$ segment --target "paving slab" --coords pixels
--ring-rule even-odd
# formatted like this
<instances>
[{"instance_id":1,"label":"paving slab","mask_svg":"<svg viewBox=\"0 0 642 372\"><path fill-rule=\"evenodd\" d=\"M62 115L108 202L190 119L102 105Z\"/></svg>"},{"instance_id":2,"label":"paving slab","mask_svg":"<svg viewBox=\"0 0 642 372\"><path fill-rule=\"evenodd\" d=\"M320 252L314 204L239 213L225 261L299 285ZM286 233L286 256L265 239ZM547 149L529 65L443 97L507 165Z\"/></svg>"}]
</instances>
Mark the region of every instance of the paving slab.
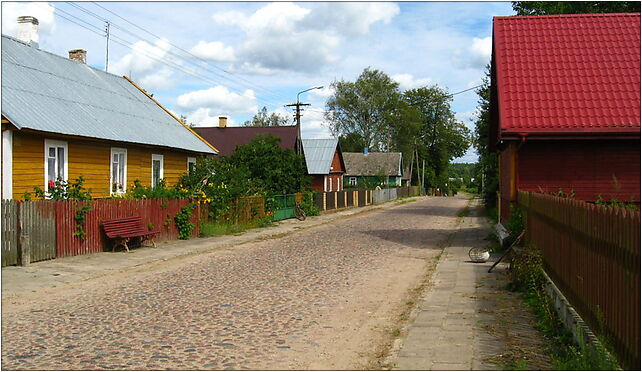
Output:
<instances>
[{"instance_id":1,"label":"paving slab","mask_svg":"<svg viewBox=\"0 0 642 372\"><path fill-rule=\"evenodd\" d=\"M511 364L516 357L527 359L529 369L548 369L551 361L543 353L544 339L534 327L535 321L518 296L505 290L508 280L506 263L497 266L491 274L487 271L499 255L494 255L490 261L485 263L472 263L467 253L471 248L485 246L490 243L484 239L492 232L491 226L482 215L481 201L473 198L469 205L469 216L461 218L458 230L452 237L450 246L445 248L431 281L432 285L424 295L418 306L393 364L395 370L499 370ZM525 348L525 338L533 343Z\"/></svg>"}]
</instances>

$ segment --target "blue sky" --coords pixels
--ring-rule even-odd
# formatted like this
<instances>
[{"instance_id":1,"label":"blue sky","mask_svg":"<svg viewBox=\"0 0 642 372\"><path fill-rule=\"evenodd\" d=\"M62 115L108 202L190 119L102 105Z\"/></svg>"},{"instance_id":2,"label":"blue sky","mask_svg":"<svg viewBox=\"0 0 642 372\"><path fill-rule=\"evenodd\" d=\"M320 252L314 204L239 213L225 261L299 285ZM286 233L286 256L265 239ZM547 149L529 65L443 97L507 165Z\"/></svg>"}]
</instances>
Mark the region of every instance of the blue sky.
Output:
<instances>
[{"instance_id":1,"label":"blue sky","mask_svg":"<svg viewBox=\"0 0 642 372\"><path fill-rule=\"evenodd\" d=\"M381 70L400 83L402 89L436 84L456 92L478 85L490 58L493 15L513 15L510 2L406 2L402 3L372 2L368 3L320 2L130 2L24 3L2 2L2 33L15 36L17 32L15 19L22 15L35 15L39 20L40 48L66 57L68 50L79 48L87 50L89 64L99 69L105 68L106 39L104 35L105 20L110 21L109 72L129 76L175 113L187 116L195 125L216 125L219 115L229 116L231 125L240 125L262 107L291 116L292 110L282 106L296 101L297 92L320 84L327 88L302 94L301 101L313 104L302 115L303 138L321 138L331 136L323 121L324 102L331 93L327 87L335 80L355 80L366 66ZM473 91L454 96L453 107L459 119L472 129L477 97ZM477 156L471 151L457 161L474 162Z\"/></svg>"}]
</instances>

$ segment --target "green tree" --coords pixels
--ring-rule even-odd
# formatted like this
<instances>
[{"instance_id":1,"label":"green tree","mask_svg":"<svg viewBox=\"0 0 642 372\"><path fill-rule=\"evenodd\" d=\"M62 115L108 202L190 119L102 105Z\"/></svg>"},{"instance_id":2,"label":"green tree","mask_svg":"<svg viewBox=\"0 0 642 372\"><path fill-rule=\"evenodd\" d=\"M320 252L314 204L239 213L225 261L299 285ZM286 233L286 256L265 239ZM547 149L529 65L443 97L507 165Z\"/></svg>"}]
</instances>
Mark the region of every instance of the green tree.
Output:
<instances>
[{"instance_id":1,"label":"green tree","mask_svg":"<svg viewBox=\"0 0 642 372\"><path fill-rule=\"evenodd\" d=\"M475 91L479 95L477 108L478 116L475 125L474 146L479 157L478 164L478 169L479 175L475 177L480 179L479 187L485 202L488 207L493 207L496 203L496 195L499 185L498 158L497 154L491 150L489 133L490 127L490 65L487 65L485 76L482 80L482 85Z\"/></svg>"},{"instance_id":2,"label":"green tree","mask_svg":"<svg viewBox=\"0 0 642 372\"><path fill-rule=\"evenodd\" d=\"M344 135L339 135L339 141L341 148L342 152L360 152L364 150L365 146L365 142L359 133L354 132L352 133L348 133Z\"/></svg>"},{"instance_id":3,"label":"green tree","mask_svg":"<svg viewBox=\"0 0 642 372\"><path fill-rule=\"evenodd\" d=\"M425 184L430 186L439 187L447 182L447 168L451 160L464 155L469 145L470 131L460 122L455 119L455 115L451 108L452 96L443 89L435 85L434 86L408 90L403 94L407 103L416 109L419 114L420 125L419 129L421 134L413 138L415 142L419 159L425 159L429 178L425 179Z\"/></svg>"},{"instance_id":4,"label":"green tree","mask_svg":"<svg viewBox=\"0 0 642 372\"><path fill-rule=\"evenodd\" d=\"M254 115L252 119L244 122L244 126L258 127L269 126L284 126L289 124L288 118L274 112L268 115L267 107L264 106L258 113Z\"/></svg>"},{"instance_id":5,"label":"green tree","mask_svg":"<svg viewBox=\"0 0 642 372\"><path fill-rule=\"evenodd\" d=\"M325 118L330 124L330 128L333 134L346 137L351 134L350 140L374 151L389 151L393 145L392 140L392 128L400 100L400 94L398 88L398 84L383 72L367 67L360 75L355 82L343 81L335 81L331 85L335 93L327 100Z\"/></svg>"},{"instance_id":6,"label":"green tree","mask_svg":"<svg viewBox=\"0 0 642 372\"><path fill-rule=\"evenodd\" d=\"M613 13L640 12L640 2L636 1L543 1L513 1L512 7L516 14L521 16L534 15L567 14L600 13Z\"/></svg>"}]
</instances>

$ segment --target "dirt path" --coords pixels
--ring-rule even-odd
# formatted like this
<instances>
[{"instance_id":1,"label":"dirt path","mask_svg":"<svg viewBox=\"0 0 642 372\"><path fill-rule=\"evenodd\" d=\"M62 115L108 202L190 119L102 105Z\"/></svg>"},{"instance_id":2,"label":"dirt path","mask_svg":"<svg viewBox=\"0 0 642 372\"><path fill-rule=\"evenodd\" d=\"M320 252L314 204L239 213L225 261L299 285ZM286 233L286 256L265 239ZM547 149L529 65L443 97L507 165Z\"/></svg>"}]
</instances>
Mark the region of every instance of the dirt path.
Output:
<instances>
[{"instance_id":1,"label":"dirt path","mask_svg":"<svg viewBox=\"0 0 642 372\"><path fill-rule=\"evenodd\" d=\"M408 294L426 274L426 269L441 250L440 246L457 224L457 212L467 204L464 197L429 198L303 230L281 238L245 244L229 249L167 262L143 266L138 269L50 292L28 302L5 303L2 310L2 368L7 369L353 369L368 366L380 351L382 342L398 320Z\"/></svg>"}]
</instances>

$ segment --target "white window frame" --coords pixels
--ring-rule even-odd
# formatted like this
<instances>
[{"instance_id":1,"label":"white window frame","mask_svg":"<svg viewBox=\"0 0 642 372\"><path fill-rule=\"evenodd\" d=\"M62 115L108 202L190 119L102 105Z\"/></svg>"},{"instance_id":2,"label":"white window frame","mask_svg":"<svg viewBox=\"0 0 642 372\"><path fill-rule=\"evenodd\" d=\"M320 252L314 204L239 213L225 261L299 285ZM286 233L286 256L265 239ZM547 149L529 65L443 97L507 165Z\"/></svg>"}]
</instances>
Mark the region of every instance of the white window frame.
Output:
<instances>
[{"instance_id":1,"label":"white window frame","mask_svg":"<svg viewBox=\"0 0 642 372\"><path fill-rule=\"evenodd\" d=\"M68 181L68 161L69 157L68 144L66 141L55 140L51 139L45 139L44 142L44 190L46 195L48 195L48 186L49 172L48 167L49 147L61 148L60 147L64 148L64 152L65 154L64 158L63 173L63 177L59 177L64 181ZM58 167L56 165L56 170Z\"/></svg>"},{"instance_id":2,"label":"white window frame","mask_svg":"<svg viewBox=\"0 0 642 372\"><path fill-rule=\"evenodd\" d=\"M13 176L13 132L10 130L2 130L2 195L2 199L13 199L13 191L12 187L13 179L12 174Z\"/></svg>"},{"instance_id":3,"label":"white window frame","mask_svg":"<svg viewBox=\"0 0 642 372\"><path fill-rule=\"evenodd\" d=\"M127 150L128 149L124 148L111 147L110 156L110 181L109 186L110 194L112 195L116 194L116 195L125 193L127 188L127 165L128 161ZM124 158L122 190L113 191L113 165L114 161L113 158L115 154L120 154L122 153L124 154Z\"/></svg>"},{"instance_id":4,"label":"white window frame","mask_svg":"<svg viewBox=\"0 0 642 372\"><path fill-rule=\"evenodd\" d=\"M349 185L354 186L358 185L357 184L357 177L349 177Z\"/></svg>"},{"instance_id":5,"label":"white window frame","mask_svg":"<svg viewBox=\"0 0 642 372\"><path fill-rule=\"evenodd\" d=\"M160 166L161 164L159 175L159 180L164 178L164 156L160 154L152 154L151 173L151 186L153 187L157 186L154 183L154 165L153 165L155 160L160 160Z\"/></svg>"},{"instance_id":6,"label":"white window frame","mask_svg":"<svg viewBox=\"0 0 642 372\"><path fill-rule=\"evenodd\" d=\"M187 171L189 174L190 168L190 164L194 164L194 168L196 164L196 157L187 157Z\"/></svg>"}]
</instances>

